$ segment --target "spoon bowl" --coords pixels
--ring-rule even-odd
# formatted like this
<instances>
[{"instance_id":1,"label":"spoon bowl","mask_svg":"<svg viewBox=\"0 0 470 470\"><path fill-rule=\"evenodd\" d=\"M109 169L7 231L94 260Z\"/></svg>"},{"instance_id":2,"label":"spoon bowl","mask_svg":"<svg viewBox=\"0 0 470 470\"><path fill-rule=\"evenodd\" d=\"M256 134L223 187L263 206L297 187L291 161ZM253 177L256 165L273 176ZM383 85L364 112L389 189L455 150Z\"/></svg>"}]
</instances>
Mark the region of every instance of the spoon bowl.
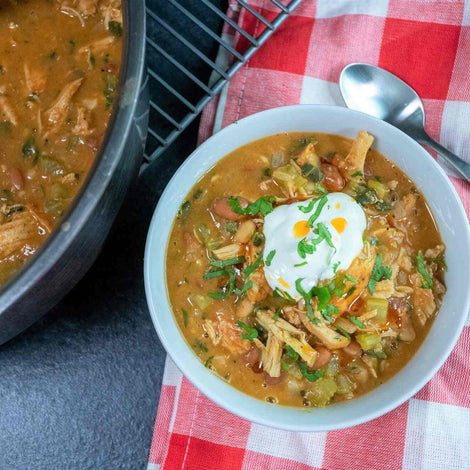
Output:
<instances>
[{"instance_id":1,"label":"spoon bowl","mask_svg":"<svg viewBox=\"0 0 470 470\"><path fill-rule=\"evenodd\" d=\"M348 108L363 112L385 121L398 128L417 141L428 146L437 152L455 170L470 182L470 165L434 140L427 134L424 128L425 118L423 103L418 95L408 84L389 72L376 66L360 63L354 63L345 67L341 73L339 83L342 96Z\"/></svg>"}]
</instances>

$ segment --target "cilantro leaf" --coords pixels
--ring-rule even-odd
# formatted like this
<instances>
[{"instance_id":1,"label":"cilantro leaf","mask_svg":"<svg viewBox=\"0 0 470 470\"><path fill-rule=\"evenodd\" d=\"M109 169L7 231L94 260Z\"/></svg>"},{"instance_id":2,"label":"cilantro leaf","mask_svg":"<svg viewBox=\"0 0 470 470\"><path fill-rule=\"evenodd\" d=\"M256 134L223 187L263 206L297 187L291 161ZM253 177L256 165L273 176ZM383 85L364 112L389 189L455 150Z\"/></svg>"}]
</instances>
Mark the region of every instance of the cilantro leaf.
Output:
<instances>
[{"instance_id":1,"label":"cilantro leaf","mask_svg":"<svg viewBox=\"0 0 470 470\"><path fill-rule=\"evenodd\" d=\"M321 370L311 371L309 369L306 363L300 361L299 366L299 367L301 371L304 376L309 382L313 382L319 379L324 376L325 372Z\"/></svg>"},{"instance_id":2,"label":"cilantro leaf","mask_svg":"<svg viewBox=\"0 0 470 470\"><path fill-rule=\"evenodd\" d=\"M418 272L419 272L423 279L422 283L421 288L428 289L432 289L433 285L433 281L426 268L423 256L422 256L421 252L419 252L416 258L416 264L417 262L416 268Z\"/></svg>"},{"instance_id":3,"label":"cilantro leaf","mask_svg":"<svg viewBox=\"0 0 470 470\"><path fill-rule=\"evenodd\" d=\"M270 266L273 259L276 253L276 250L271 250L268 254L265 260L265 262L266 266Z\"/></svg>"},{"instance_id":4,"label":"cilantro leaf","mask_svg":"<svg viewBox=\"0 0 470 470\"><path fill-rule=\"evenodd\" d=\"M317 200L318 203L314 213L313 214L308 220L307 225L308 227L312 227L314 223L318 218L323 208L327 202L327 196L323 196Z\"/></svg>"},{"instance_id":5,"label":"cilantro leaf","mask_svg":"<svg viewBox=\"0 0 470 470\"><path fill-rule=\"evenodd\" d=\"M250 327L246 324L243 322L237 319L236 324L239 326L245 331L248 333L244 333L240 335L242 339L246 339L250 341L258 337L258 331L254 328Z\"/></svg>"},{"instance_id":6,"label":"cilantro leaf","mask_svg":"<svg viewBox=\"0 0 470 470\"><path fill-rule=\"evenodd\" d=\"M371 277L368 283L368 288L371 294L375 292L376 283L384 279L390 279L392 274L390 267L380 265L382 264L383 253L379 253L376 258L372 273L371 272Z\"/></svg>"},{"instance_id":7,"label":"cilantro leaf","mask_svg":"<svg viewBox=\"0 0 470 470\"><path fill-rule=\"evenodd\" d=\"M232 196L228 197L228 202L233 212L244 215L255 216L258 214L265 216L273 211L273 207L272 202L274 202L275 198L271 196L264 196L260 198L254 202L250 204L245 208L242 208L238 199Z\"/></svg>"}]
</instances>

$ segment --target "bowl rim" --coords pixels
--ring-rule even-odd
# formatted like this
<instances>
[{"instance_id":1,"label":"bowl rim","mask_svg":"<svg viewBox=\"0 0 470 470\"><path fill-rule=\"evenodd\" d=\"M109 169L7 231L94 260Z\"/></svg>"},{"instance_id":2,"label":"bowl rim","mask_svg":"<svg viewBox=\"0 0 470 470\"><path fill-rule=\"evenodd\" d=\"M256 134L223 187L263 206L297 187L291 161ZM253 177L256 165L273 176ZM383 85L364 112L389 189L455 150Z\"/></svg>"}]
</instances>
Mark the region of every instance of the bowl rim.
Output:
<instances>
[{"instance_id":1,"label":"bowl rim","mask_svg":"<svg viewBox=\"0 0 470 470\"><path fill-rule=\"evenodd\" d=\"M252 401L264 405L309 413L313 413L319 408L307 409L270 404L250 396L230 385L205 368L186 342L174 318L173 310L167 293L165 264L163 265L164 299L155 295L156 286L151 285L153 253L155 242L161 251L162 243L165 247L162 260L166 260L167 245L172 225L163 228L159 221L167 201L176 196L181 203L199 178L192 175L192 184L183 191L179 188L175 194L174 187L175 183L193 162L202 158L205 150L216 139L230 138L235 126L262 119L267 120L273 115L279 113L288 114L291 110L299 108L308 108L317 113L336 110L349 116L353 120L356 115L368 119L384 129L390 139L398 135L405 139L416 154L440 173L448 194L459 212L454 216L466 221L466 233L462 235L470 252L470 230L465 210L458 194L445 172L425 149L410 137L392 125L366 114L340 106L301 104L273 108L250 115L231 124L212 136L194 150L175 173L161 195L151 221L146 242L144 260L144 277L146 297L151 318L160 340L166 351L186 378L201 392L218 405L236 415L252 422L267 426L290 431L321 432L342 429L364 423L381 416L398 407L418 392L437 372L451 353L463 329L470 307L470 290L466 294L464 304L450 340L442 350L438 360L427 368L425 376L412 385L407 385L404 392L385 403L382 407L364 411L360 416L346 419L339 424L328 424L316 425L314 418L311 424L305 425L294 421L288 422L276 419L266 412L253 414L248 412L241 406L231 401L227 395L211 388L212 384L218 388L214 380L237 393L229 394L244 397L243 402ZM173 326L178 331L179 340L169 335L168 326L158 311L166 309ZM367 396L383 387L383 385L353 400L340 403L349 403L360 400L367 400ZM177 354L175 340L184 346L187 354ZM204 174L218 161L224 157L224 152L205 169ZM427 342L430 332L419 347ZM335 404L322 409L328 411ZM412 359L400 370L404 370ZM176 214L172 214L172 224ZM195 361L203 368L197 367ZM191 369L194 365L198 370ZM278 133L274 132L264 137ZM384 383L389 383L393 378Z\"/></svg>"}]
</instances>

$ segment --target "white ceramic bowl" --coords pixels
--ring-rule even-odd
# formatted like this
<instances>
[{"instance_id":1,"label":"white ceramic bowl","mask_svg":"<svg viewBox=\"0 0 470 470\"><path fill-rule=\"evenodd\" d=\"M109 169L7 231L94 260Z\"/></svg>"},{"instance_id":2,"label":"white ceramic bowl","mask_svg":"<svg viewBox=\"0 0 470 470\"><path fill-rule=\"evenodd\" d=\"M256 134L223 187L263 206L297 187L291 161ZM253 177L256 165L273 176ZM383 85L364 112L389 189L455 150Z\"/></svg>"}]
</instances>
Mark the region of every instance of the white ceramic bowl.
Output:
<instances>
[{"instance_id":1,"label":"white ceramic bowl","mask_svg":"<svg viewBox=\"0 0 470 470\"><path fill-rule=\"evenodd\" d=\"M385 122L345 108L313 105L300 105L273 109L250 116L225 128L196 149L174 175L161 197L150 225L145 254L145 288L151 316L162 344L185 376L208 397L224 408L244 418L262 424L292 431L322 431L339 429L362 423L377 417L397 407L412 396L427 383L441 366L452 350L461 332L470 307L470 233L466 215L455 189L443 171L423 148L405 134ZM272 404L255 399L235 389L210 372L196 357L184 339L174 319L167 292L165 269L166 246L175 215L190 189L218 160L235 149L254 140L277 133L293 131L329 132L353 138L359 130L366 130L376 137L374 147L399 166L416 184L426 197L447 248L446 257L448 268L446 276L447 291L441 309L425 341L410 362L394 377L378 388L358 398L318 409L293 408Z\"/></svg>"}]
</instances>

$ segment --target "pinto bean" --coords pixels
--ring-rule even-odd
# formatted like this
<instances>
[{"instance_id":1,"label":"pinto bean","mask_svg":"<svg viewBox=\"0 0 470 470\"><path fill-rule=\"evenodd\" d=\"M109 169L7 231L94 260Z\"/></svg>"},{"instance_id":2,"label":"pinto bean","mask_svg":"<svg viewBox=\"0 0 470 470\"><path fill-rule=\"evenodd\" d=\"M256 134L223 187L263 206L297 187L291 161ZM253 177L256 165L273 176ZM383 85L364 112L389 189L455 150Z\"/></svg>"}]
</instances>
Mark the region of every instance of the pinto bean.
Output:
<instances>
[{"instance_id":1,"label":"pinto bean","mask_svg":"<svg viewBox=\"0 0 470 470\"><path fill-rule=\"evenodd\" d=\"M314 369L318 369L323 367L328 363L330 359L332 354L331 353L326 347L322 346L316 346L315 348L318 353L318 355L313 367Z\"/></svg>"},{"instance_id":2,"label":"pinto bean","mask_svg":"<svg viewBox=\"0 0 470 470\"><path fill-rule=\"evenodd\" d=\"M20 170L16 167L12 167L9 171L10 180L12 185L15 189L20 190L23 188L24 182L23 176Z\"/></svg>"},{"instance_id":3,"label":"pinto bean","mask_svg":"<svg viewBox=\"0 0 470 470\"><path fill-rule=\"evenodd\" d=\"M359 344L355 341L351 341L349 345L341 349L345 352L345 353L351 356L357 356L361 355L362 351L362 349Z\"/></svg>"},{"instance_id":4,"label":"pinto bean","mask_svg":"<svg viewBox=\"0 0 470 470\"><path fill-rule=\"evenodd\" d=\"M244 215L233 212L231 207L228 201L228 197L224 197L215 200L212 205L212 211L217 215L223 218L231 220L240 220L244 218ZM241 197L238 197L241 207L246 207L249 203L247 200Z\"/></svg>"},{"instance_id":5,"label":"pinto bean","mask_svg":"<svg viewBox=\"0 0 470 470\"><path fill-rule=\"evenodd\" d=\"M331 192L336 192L340 191L344 188L345 184L345 180L340 173L337 167L331 164L327 163L321 163L321 169L324 175L324 180L323 182L326 189Z\"/></svg>"},{"instance_id":6,"label":"pinto bean","mask_svg":"<svg viewBox=\"0 0 470 470\"><path fill-rule=\"evenodd\" d=\"M245 353L243 357L247 364L252 364L252 365L258 362L258 364L261 357L261 351L256 347L252 346L250 350L246 353Z\"/></svg>"},{"instance_id":7,"label":"pinto bean","mask_svg":"<svg viewBox=\"0 0 470 470\"><path fill-rule=\"evenodd\" d=\"M271 386L277 385L283 381L283 377L282 373L279 377L271 377L269 374L265 373L265 381L266 385Z\"/></svg>"}]
</instances>

